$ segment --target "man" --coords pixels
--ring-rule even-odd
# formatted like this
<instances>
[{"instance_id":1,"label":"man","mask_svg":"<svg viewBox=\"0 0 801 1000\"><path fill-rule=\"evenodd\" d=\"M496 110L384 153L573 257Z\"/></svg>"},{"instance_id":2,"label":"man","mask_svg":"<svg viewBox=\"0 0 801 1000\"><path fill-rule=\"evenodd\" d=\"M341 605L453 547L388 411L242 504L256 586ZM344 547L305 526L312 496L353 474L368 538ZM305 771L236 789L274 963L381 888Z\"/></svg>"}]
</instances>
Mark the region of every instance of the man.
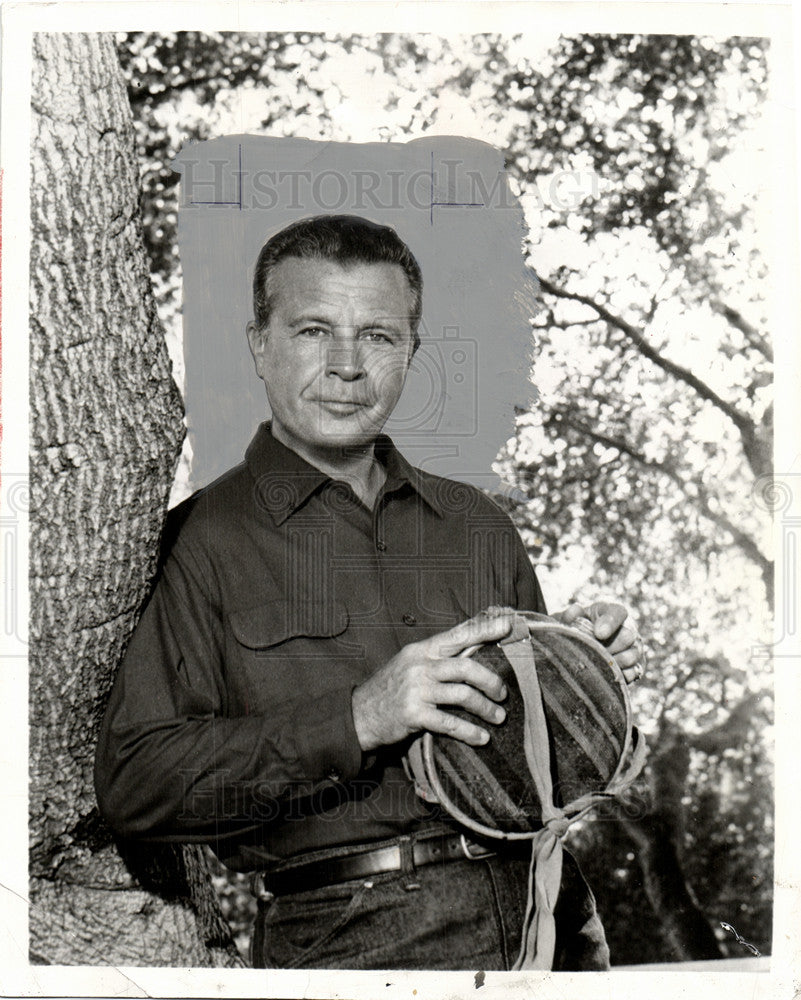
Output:
<instances>
[{"instance_id":1,"label":"man","mask_svg":"<svg viewBox=\"0 0 801 1000\"><path fill-rule=\"evenodd\" d=\"M401 763L410 738L424 730L447 733L478 746L503 722L505 690L496 675L463 653L473 644L501 639L511 630L510 614L482 615L487 606L545 611L535 575L510 519L480 492L411 468L381 431L400 396L416 343L423 283L415 258L393 230L353 217L327 216L296 222L271 239L261 251L254 278L254 314L247 332L257 372L267 389L273 420L259 428L242 464L177 508L168 521L160 579L130 645L110 699L98 749L96 783L101 811L122 836L208 843L230 868L254 872L259 906L251 956L256 967L508 969L516 958L526 897L528 850L478 843L417 797ZM604 968L609 958L591 895L571 858L567 861L557 913L557 968ZM624 627L625 610L616 604L567 609L565 621L585 614L631 680L639 669L634 632ZM474 723L452 714L453 706L469 711Z\"/></svg>"}]
</instances>

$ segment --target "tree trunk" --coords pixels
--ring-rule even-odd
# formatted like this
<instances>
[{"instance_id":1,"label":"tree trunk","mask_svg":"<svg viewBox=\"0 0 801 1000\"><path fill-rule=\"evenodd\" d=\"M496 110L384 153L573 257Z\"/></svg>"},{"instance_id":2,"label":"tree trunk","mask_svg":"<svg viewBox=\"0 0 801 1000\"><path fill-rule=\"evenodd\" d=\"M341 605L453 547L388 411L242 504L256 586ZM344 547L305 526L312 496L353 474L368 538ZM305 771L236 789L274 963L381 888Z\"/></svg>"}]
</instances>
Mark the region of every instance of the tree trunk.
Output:
<instances>
[{"instance_id":1,"label":"tree trunk","mask_svg":"<svg viewBox=\"0 0 801 1000\"><path fill-rule=\"evenodd\" d=\"M670 951L670 960L679 961L718 959L724 957L711 926L690 893L667 822L659 813L640 820L622 820L622 826L636 847L636 856L643 875L643 888L653 910L653 919L657 921L662 935Z\"/></svg>"},{"instance_id":2,"label":"tree trunk","mask_svg":"<svg viewBox=\"0 0 801 1000\"><path fill-rule=\"evenodd\" d=\"M216 902L201 850L188 848L150 849L122 858L96 810L91 772L98 724L114 674L150 586L167 498L183 433L181 410L154 304L139 222L139 185L130 112L111 35L35 34L33 44L30 362L31 366L30 711L30 959L38 963L190 966L241 964Z\"/></svg>"},{"instance_id":3,"label":"tree trunk","mask_svg":"<svg viewBox=\"0 0 801 1000\"><path fill-rule=\"evenodd\" d=\"M651 754L647 765L652 807L649 814L640 819L621 818L621 825L635 845L637 860L643 875L643 888L674 961L684 961L723 958L723 953L710 924L694 899L683 872L680 855L684 834L684 813L682 798L687 785L690 762L689 746L683 734L670 731L665 727L659 740L659 750Z\"/></svg>"}]
</instances>

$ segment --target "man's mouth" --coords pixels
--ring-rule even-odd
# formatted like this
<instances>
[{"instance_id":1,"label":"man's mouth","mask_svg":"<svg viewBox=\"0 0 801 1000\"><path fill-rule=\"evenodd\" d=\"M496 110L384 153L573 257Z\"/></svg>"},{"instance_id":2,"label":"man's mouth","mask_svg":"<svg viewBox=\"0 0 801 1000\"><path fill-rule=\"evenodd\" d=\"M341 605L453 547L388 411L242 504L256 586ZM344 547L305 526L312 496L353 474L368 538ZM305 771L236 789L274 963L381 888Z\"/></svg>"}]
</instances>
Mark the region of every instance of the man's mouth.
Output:
<instances>
[{"instance_id":1,"label":"man's mouth","mask_svg":"<svg viewBox=\"0 0 801 1000\"><path fill-rule=\"evenodd\" d=\"M332 414L347 416L355 413L369 404L365 402L350 400L323 399L318 401L318 405Z\"/></svg>"}]
</instances>

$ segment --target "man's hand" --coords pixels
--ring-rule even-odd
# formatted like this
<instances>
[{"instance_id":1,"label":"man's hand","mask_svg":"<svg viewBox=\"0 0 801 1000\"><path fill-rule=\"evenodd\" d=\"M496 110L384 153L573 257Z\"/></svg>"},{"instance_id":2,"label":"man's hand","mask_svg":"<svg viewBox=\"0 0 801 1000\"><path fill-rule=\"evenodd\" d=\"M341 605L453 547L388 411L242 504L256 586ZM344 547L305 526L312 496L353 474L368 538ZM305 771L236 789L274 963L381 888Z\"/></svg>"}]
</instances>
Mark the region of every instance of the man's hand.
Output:
<instances>
[{"instance_id":1,"label":"man's hand","mask_svg":"<svg viewBox=\"0 0 801 1000\"><path fill-rule=\"evenodd\" d=\"M643 676L645 663L643 643L636 629L629 618L627 609L620 604L604 602L596 602L587 607L577 603L569 605L565 610L554 617L566 625L570 625L580 618L586 618L591 622L594 636L607 648L621 669L628 684Z\"/></svg>"},{"instance_id":2,"label":"man's hand","mask_svg":"<svg viewBox=\"0 0 801 1000\"><path fill-rule=\"evenodd\" d=\"M458 706L490 724L503 722L506 713L498 703L506 697L505 685L493 671L462 654L473 645L500 640L511 632L512 614L502 613L495 616L480 615L443 633L406 646L364 683L355 689L352 702L354 723L359 743L364 751L393 743L422 730L446 734L472 745L482 745L488 741L489 733L484 729L441 709L442 705Z\"/></svg>"}]
</instances>

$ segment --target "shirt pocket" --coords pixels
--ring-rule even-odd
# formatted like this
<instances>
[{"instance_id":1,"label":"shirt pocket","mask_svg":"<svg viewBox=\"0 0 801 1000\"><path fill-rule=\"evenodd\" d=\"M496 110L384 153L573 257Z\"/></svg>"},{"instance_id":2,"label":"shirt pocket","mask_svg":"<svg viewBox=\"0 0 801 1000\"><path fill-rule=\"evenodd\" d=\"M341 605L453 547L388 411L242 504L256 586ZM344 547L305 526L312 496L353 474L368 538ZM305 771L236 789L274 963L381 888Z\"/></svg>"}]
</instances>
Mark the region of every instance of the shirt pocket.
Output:
<instances>
[{"instance_id":1,"label":"shirt pocket","mask_svg":"<svg viewBox=\"0 0 801 1000\"><path fill-rule=\"evenodd\" d=\"M348 613L343 601L325 601L275 599L260 603L253 607L231 613L230 620L233 633L238 642L247 648L255 651L260 650L276 649L295 639L306 640L332 639L344 633L348 625Z\"/></svg>"},{"instance_id":2,"label":"shirt pocket","mask_svg":"<svg viewBox=\"0 0 801 1000\"><path fill-rule=\"evenodd\" d=\"M349 679L360 659L360 649L347 639L349 616L344 602L333 600L324 601L276 599L262 602L252 607L232 612L229 617L234 659L238 662L243 682L242 696L249 712L265 712L299 697L313 698L341 686L343 679Z\"/></svg>"}]
</instances>

